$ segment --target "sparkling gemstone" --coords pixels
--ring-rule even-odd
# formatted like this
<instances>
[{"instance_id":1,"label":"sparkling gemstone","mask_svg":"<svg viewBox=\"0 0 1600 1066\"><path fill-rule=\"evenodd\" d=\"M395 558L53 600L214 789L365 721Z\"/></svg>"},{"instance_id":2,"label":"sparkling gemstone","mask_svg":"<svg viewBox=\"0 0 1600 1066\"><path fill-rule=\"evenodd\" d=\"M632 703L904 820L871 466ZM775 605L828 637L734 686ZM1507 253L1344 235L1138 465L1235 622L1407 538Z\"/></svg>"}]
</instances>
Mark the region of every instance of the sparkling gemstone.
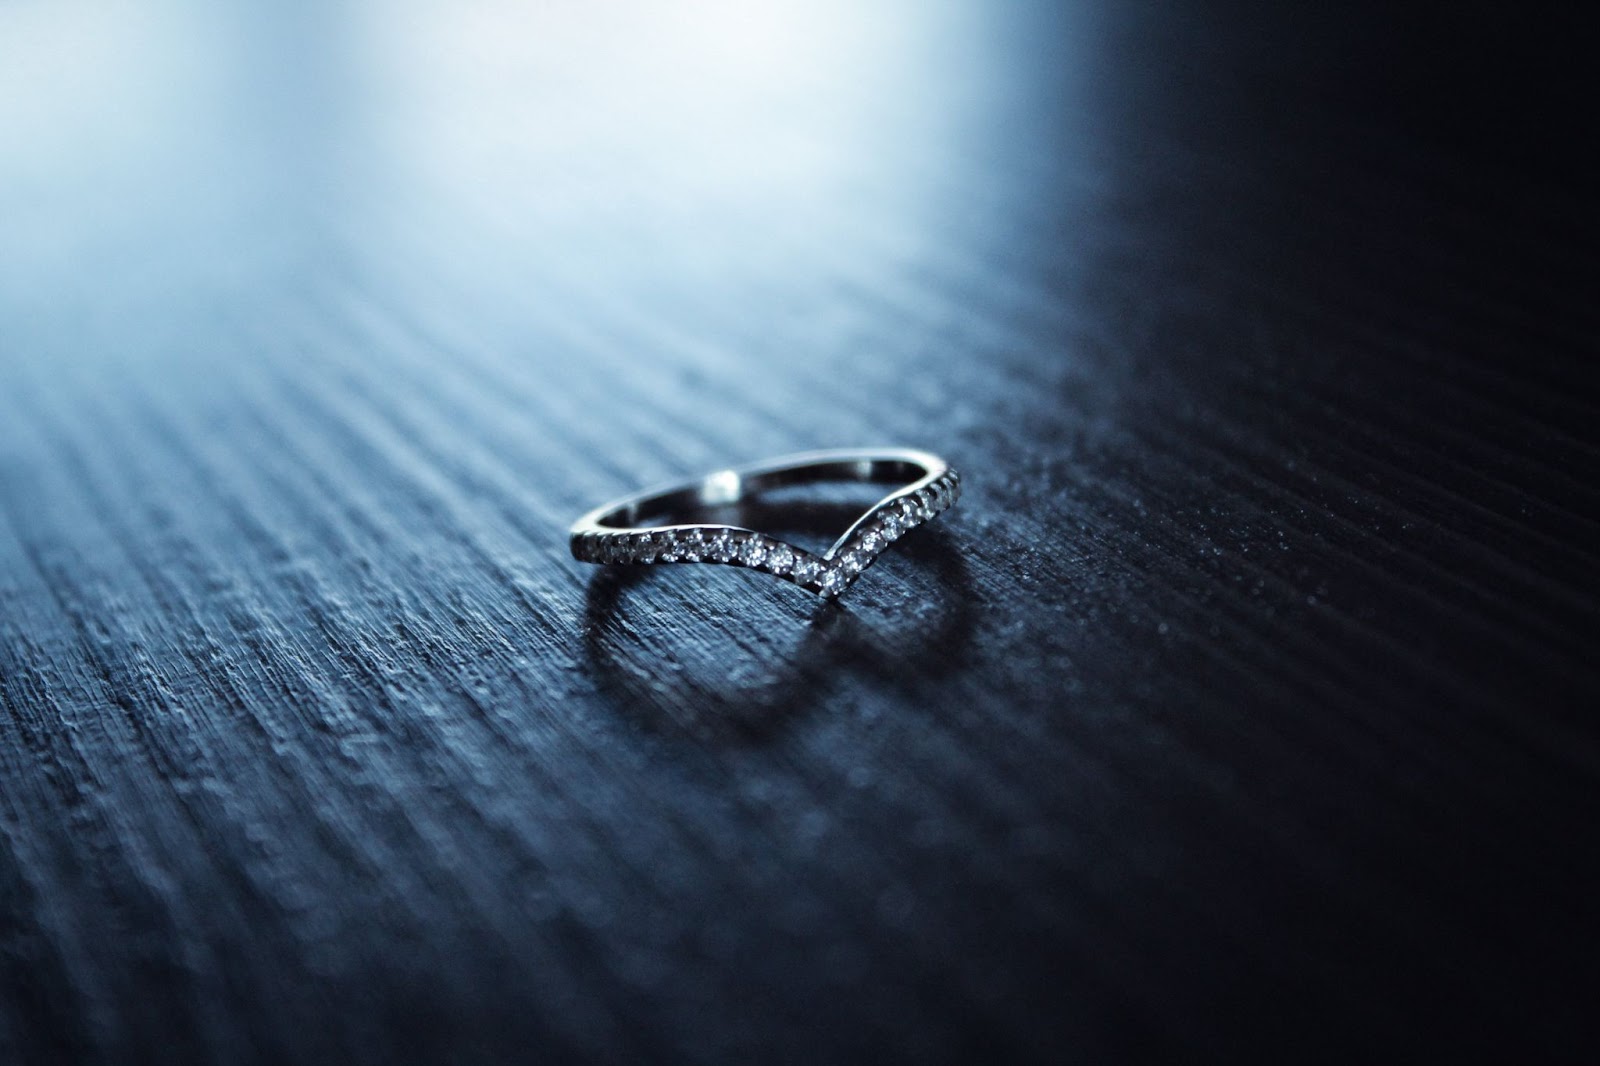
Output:
<instances>
[{"instance_id":1,"label":"sparkling gemstone","mask_svg":"<svg viewBox=\"0 0 1600 1066\"><path fill-rule=\"evenodd\" d=\"M919 523L923 518L920 500L915 495L902 498L898 505L901 512L903 528L908 529Z\"/></svg>"},{"instance_id":2,"label":"sparkling gemstone","mask_svg":"<svg viewBox=\"0 0 1600 1066\"><path fill-rule=\"evenodd\" d=\"M792 569L792 577L799 584L809 584L815 581L822 572L822 567L820 563L815 557L805 554L797 554Z\"/></svg>"},{"instance_id":3,"label":"sparkling gemstone","mask_svg":"<svg viewBox=\"0 0 1600 1066\"><path fill-rule=\"evenodd\" d=\"M876 554L884 548L886 542L882 533L876 529L866 531L859 541L860 550L870 554Z\"/></svg>"},{"instance_id":4,"label":"sparkling gemstone","mask_svg":"<svg viewBox=\"0 0 1600 1066\"><path fill-rule=\"evenodd\" d=\"M896 510L890 510L882 515L880 519L880 529L885 542L891 542L899 537L904 531L901 514Z\"/></svg>"},{"instance_id":5,"label":"sparkling gemstone","mask_svg":"<svg viewBox=\"0 0 1600 1066\"><path fill-rule=\"evenodd\" d=\"M848 585L848 578L844 570L837 566L828 568L821 576L820 583L822 592L827 595L836 595Z\"/></svg>"},{"instance_id":6,"label":"sparkling gemstone","mask_svg":"<svg viewBox=\"0 0 1600 1066\"><path fill-rule=\"evenodd\" d=\"M789 547L780 544L773 546L768 554L766 562L766 569L776 575L788 574L795 561L794 553Z\"/></svg>"},{"instance_id":7,"label":"sparkling gemstone","mask_svg":"<svg viewBox=\"0 0 1600 1066\"><path fill-rule=\"evenodd\" d=\"M718 563L727 563L733 558L734 550L732 535L727 531L722 531L715 534L711 539L707 548L707 557Z\"/></svg>"},{"instance_id":8,"label":"sparkling gemstone","mask_svg":"<svg viewBox=\"0 0 1600 1066\"><path fill-rule=\"evenodd\" d=\"M738 556L743 563L751 567L759 566L766 560L768 553L765 543L760 538L750 538L740 545Z\"/></svg>"},{"instance_id":9,"label":"sparkling gemstone","mask_svg":"<svg viewBox=\"0 0 1600 1066\"><path fill-rule=\"evenodd\" d=\"M844 555L840 561L846 574L850 576L856 575L863 571L873 558L869 553L859 550L852 550Z\"/></svg>"}]
</instances>

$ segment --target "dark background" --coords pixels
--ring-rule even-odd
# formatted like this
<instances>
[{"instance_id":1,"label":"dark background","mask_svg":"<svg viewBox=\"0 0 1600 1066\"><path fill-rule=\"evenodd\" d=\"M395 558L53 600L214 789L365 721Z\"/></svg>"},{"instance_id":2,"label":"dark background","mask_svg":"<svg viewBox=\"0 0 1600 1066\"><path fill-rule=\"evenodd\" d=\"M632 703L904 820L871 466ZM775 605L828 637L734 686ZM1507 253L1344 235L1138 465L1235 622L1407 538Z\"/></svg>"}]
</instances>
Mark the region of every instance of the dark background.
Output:
<instances>
[{"instance_id":1,"label":"dark background","mask_svg":"<svg viewBox=\"0 0 1600 1066\"><path fill-rule=\"evenodd\" d=\"M262 7L14 0L0 5L0 1061L1111 1061L1140 1058L1592 1057L1597 811L1595 240L1593 57L1575 18L1503 6L897 3L651 5L289 2ZM962 504L885 555L837 610L765 576L704 566L611 575L569 559L564 529L582 510L642 485L799 449L884 443L934 448L966 474Z\"/></svg>"}]
</instances>

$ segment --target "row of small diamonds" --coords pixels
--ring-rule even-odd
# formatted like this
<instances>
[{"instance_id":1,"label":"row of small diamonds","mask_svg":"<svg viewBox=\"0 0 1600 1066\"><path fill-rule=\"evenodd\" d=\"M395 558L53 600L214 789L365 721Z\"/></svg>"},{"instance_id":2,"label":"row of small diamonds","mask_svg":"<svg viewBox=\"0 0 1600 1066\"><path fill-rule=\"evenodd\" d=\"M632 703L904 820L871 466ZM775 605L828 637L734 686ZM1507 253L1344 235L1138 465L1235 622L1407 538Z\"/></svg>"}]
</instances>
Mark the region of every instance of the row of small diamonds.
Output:
<instances>
[{"instance_id":1,"label":"row of small diamonds","mask_svg":"<svg viewBox=\"0 0 1600 1066\"><path fill-rule=\"evenodd\" d=\"M951 507L961 494L959 473L951 469L942 476L916 492L892 498L881 505L852 533L850 539L829 554L826 572L819 582L820 591L826 596L837 596L850 586L893 541Z\"/></svg>"},{"instance_id":2,"label":"row of small diamonds","mask_svg":"<svg viewBox=\"0 0 1600 1066\"><path fill-rule=\"evenodd\" d=\"M700 562L745 566L781 577L826 596L835 597L845 591L891 542L952 506L961 493L959 474L952 470L915 492L893 497L878 507L852 534L849 540L824 559L761 533L709 527L673 528L643 532L585 533L573 539L572 552L578 560L597 563L649 564L679 562Z\"/></svg>"},{"instance_id":3,"label":"row of small diamonds","mask_svg":"<svg viewBox=\"0 0 1600 1066\"><path fill-rule=\"evenodd\" d=\"M698 562L743 566L763 571L808 587L814 587L824 570L824 564L815 555L760 533L727 529L690 527L626 533L586 533L574 539L572 546L574 556L580 560L599 563L647 564L685 562Z\"/></svg>"}]
</instances>

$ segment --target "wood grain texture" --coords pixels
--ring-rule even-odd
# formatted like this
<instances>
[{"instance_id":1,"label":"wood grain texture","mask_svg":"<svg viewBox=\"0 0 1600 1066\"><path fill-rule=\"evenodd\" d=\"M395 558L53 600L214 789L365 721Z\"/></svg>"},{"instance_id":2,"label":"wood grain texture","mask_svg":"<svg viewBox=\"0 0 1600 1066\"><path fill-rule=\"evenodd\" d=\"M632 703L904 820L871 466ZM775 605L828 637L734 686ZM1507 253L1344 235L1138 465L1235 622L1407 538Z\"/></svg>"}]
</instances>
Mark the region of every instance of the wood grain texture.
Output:
<instances>
[{"instance_id":1,"label":"wood grain texture","mask_svg":"<svg viewBox=\"0 0 1600 1066\"><path fill-rule=\"evenodd\" d=\"M281 6L258 16L82 3L0 11L1 144L0 252L0 1062L1045 1061L1435 1054L1446 1044L1554 1059L1592 1047L1597 789L1597 434L1594 186L1571 152L1561 26L1509 31L1486 14L1294 16L1274 9L1072 7L777 5L770 14L542 11L416 3ZM896 443L936 449L964 471L962 504L887 553L837 610L784 583L718 567L607 574L569 559L564 529L582 510L637 486L802 448ZM842 504L814 512L813 535L849 522Z\"/></svg>"}]
</instances>

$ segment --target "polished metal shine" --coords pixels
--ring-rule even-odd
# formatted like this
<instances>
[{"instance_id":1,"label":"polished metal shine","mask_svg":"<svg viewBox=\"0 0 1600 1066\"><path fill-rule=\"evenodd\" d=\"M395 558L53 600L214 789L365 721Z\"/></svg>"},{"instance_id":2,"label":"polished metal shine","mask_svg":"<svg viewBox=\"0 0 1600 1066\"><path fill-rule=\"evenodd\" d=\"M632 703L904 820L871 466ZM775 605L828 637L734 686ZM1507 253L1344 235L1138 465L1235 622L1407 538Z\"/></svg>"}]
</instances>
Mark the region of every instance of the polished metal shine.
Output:
<instances>
[{"instance_id":1,"label":"polished metal shine","mask_svg":"<svg viewBox=\"0 0 1600 1066\"><path fill-rule=\"evenodd\" d=\"M888 448L807 452L718 472L618 499L584 515L571 527L570 546L576 560L601 564L717 563L761 570L831 599L842 594L893 540L952 506L962 491L960 476L943 459L919 449ZM770 535L736 526L711 523L673 524L673 519L715 507L735 505L772 489L819 482L859 482L900 486L870 508L821 556Z\"/></svg>"}]
</instances>

